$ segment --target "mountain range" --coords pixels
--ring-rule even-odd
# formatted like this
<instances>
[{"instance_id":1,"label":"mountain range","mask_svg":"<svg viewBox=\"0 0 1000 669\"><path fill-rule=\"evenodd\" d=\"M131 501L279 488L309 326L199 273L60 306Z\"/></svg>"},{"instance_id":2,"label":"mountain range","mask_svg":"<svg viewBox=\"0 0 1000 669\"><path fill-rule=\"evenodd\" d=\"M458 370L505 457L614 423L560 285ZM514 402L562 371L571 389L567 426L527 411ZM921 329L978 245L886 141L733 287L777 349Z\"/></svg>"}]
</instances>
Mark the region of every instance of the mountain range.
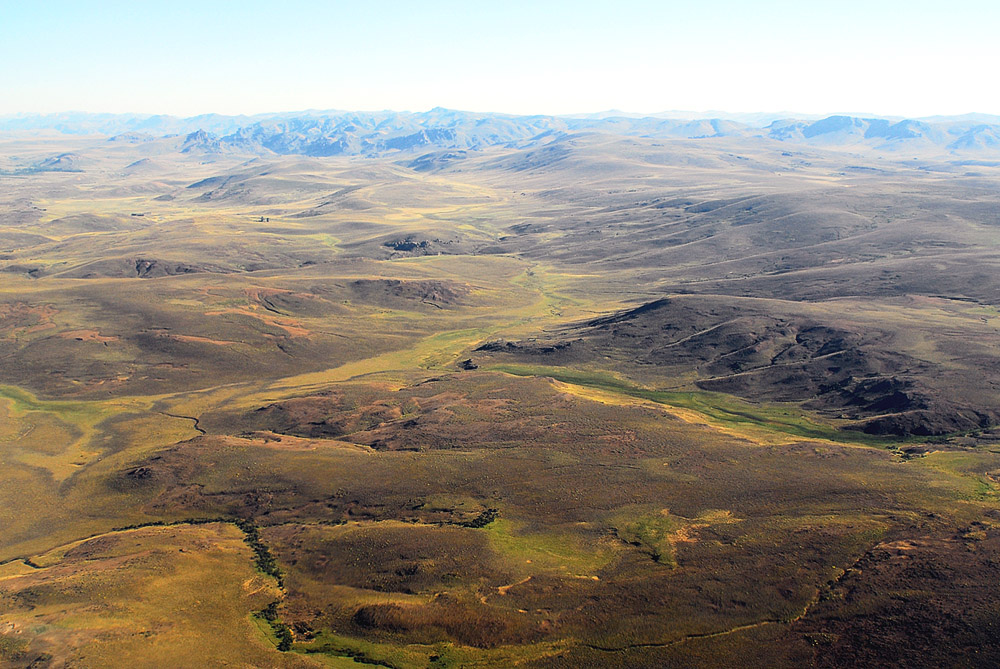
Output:
<instances>
[{"instance_id":1,"label":"mountain range","mask_svg":"<svg viewBox=\"0 0 1000 669\"><path fill-rule=\"evenodd\" d=\"M780 118L764 114L740 114L711 117L690 112L667 112L648 117L615 112L572 116L518 116L434 108L425 112L395 112L310 111L242 116L209 114L185 118L163 115L96 114L74 112L44 115L24 114L0 117L0 133L55 132L72 135L103 135L116 142L143 143L168 138L183 152L237 153L321 156L348 155L380 156L400 152L427 150L479 150L492 146L526 148L570 133L591 132L659 139L741 138L882 155L965 159L1000 158L1000 117L981 114L913 119L836 115L824 117Z\"/></svg>"}]
</instances>

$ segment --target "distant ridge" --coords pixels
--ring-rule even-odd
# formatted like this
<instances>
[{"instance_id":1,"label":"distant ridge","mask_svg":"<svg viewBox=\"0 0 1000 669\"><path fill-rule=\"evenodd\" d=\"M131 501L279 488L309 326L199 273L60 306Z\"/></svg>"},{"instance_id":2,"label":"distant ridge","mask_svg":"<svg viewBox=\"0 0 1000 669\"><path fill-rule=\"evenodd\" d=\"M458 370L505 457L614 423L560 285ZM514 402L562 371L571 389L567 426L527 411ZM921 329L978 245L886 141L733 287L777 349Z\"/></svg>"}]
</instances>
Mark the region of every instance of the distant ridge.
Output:
<instances>
[{"instance_id":1,"label":"distant ridge","mask_svg":"<svg viewBox=\"0 0 1000 669\"><path fill-rule=\"evenodd\" d=\"M774 140L791 144L882 154L970 158L1000 155L1000 116L971 114L910 119L843 114L821 117L780 113L666 112L646 116L615 111L563 116L522 116L452 110L439 107L423 112L376 111L372 112L314 110L242 116L207 114L186 118L164 115L104 114L73 112L53 114L22 114L0 117L0 133L56 132L73 135L96 135L131 143L173 136L183 138L180 151L323 156L346 155L386 155L391 153L436 150L479 150L492 146L524 147L547 142L563 134L583 131L663 139L702 139L724 137Z\"/></svg>"}]
</instances>

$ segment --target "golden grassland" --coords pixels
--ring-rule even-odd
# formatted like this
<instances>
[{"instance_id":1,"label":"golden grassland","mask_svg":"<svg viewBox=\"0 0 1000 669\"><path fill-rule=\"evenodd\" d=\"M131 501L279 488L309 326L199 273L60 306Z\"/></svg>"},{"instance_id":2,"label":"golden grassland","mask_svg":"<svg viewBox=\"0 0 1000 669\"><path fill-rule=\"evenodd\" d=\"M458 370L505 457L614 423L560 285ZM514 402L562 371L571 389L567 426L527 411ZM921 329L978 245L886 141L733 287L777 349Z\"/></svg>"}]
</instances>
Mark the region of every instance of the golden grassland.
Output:
<instances>
[{"instance_id":1,"label":"golden grassland","mask_svg":"<svg viewBox=\"0 0 1000 669\"><path fill-rule=\"evenodd\" d=\"M252 616L281 594L272 579L254 570L240 531L229 524L146 528L108 534L62 546L33 558L31 567L7 570L0 578L0 598L4 603L0 621L5 641L0 658L16 665L17 659L98 667L150 666L162 658L173 666L191 667L234 662L240 666L316 666L297 656L277 653Z\"/></svg>"}]
</instances>

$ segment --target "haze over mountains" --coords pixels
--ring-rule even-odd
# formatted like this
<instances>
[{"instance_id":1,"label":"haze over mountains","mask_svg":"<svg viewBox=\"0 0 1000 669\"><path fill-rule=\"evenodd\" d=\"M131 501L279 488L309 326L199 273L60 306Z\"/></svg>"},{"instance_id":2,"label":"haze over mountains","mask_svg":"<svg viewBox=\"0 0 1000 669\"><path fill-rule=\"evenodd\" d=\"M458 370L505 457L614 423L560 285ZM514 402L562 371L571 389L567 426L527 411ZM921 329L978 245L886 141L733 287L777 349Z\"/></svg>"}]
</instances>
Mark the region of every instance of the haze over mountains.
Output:
<instances>
[{"instance_id":1,"label":"haze over mountains","mask_svg":"<svg viewBox=\"0 0 1000 669\"><path fill-rule=\"evenodd\" d=\"M99 114L70 112L44 115L28 114L0 117L0 132L57 132L70 135L106 135L117 141L144 143L167 137L173 140L170 146L182 151L232 152L316 156L358 155L377 156L422 149L479 150L494 146L526 148L568 133L593 132L662 139L740 138L895 156L915 156L953 160L1000 159L1000 116L977 114L910 119L833 115L822 118L808 115L784 118L779 114L698 114L691 112L670 112L649 116L613 112L568 116L517 116L436 108L420 113L385 111L372 112L314 111L237 116L208 114L186 118L163 115Z\"/></svg>"}]
</instances>

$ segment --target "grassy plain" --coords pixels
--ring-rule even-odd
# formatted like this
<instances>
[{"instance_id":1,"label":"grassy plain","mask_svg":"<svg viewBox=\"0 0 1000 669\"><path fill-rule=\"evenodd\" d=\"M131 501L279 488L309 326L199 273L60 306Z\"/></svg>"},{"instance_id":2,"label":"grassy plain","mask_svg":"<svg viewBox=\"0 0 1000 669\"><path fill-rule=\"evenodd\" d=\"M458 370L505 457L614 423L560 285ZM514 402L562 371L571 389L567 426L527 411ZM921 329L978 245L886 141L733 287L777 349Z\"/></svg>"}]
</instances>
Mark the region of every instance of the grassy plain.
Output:
<instances>
[{"instance_id":1,"label":"grassy plain","mask_svg":"<svg viewBox=\"0 0 1000 669\"><path fill-rule=\"evenodd\" d=\"M149 666L159 661L190 667L235 662L247 666L316 666L296 656L277 654L261 632L252 615L281 594L272 579L254 571L241 532L231 525L211 524L148 528L106 534L58 548L34 557L29 568L0 576L0 599L5 603L0 618L6 643L0 658L13 665L76 665L100 667Z\"/></svg>"},{"instance_id":2,"label":"grassy plain","mask_svg":"<svg viewBox=\"0 0 1000 669\"><path fill-rule=\"evenodd\" d=\"M788 155L764 144L666 143L591 136L556 140L548 152L498 148L439 171L416 172L403 156L387 160L180 154L165 140L127 145L84 139L70 146L40 141L0 145L23 163L71 149L82 171L0 175L0 661L11 666L194 666L227 662L252 666L769 666L833 666L898 658L925 666L971 656L982 667L997 658L995 584L1000 553L999 460L993 433L1000 353L995 298L995 174L964 181L921 165L893 164L887 175L845 171L843 155ZM274 560L281 579L260 571L262 550ZM669 294L668 307L642 307ZM259 542L238 527L258 527Z\"/></svg>"}]
</instances>

